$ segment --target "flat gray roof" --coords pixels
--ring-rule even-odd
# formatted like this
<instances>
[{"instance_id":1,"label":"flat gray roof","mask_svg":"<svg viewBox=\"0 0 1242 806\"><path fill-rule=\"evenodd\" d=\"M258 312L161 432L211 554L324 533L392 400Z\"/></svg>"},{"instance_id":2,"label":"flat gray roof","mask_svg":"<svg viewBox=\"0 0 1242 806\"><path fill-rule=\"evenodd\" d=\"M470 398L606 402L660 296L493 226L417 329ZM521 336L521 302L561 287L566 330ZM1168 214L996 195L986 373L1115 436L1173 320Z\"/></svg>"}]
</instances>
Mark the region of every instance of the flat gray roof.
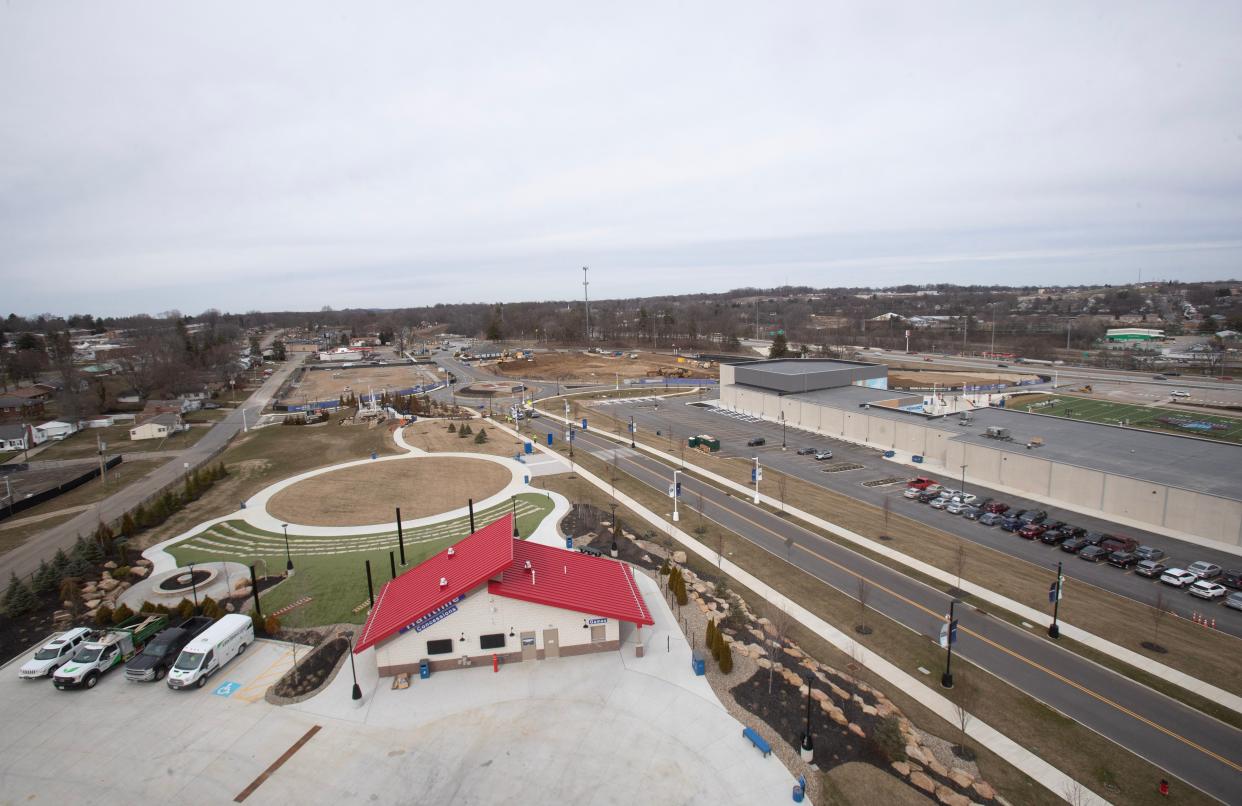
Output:
<instances>
[{"instance_id":1,"label":"flat gray roof","mask_svg":"<svg viewBox=\"0 0 1242 806\"><path fill-rule=\"evenodd\" d=\"M787 375L798 375L810 372L838 369L856 369L860 367L886 366L886 365L864 362L855 362L830 359L761 359L756 361L746 362L737 366L761 371Z\"/></svg>"},{"instance_id":2,"label":"flat gray roof","mask_svg":"<svg viewBox=\"0 0 1242 806\"><path fill-rule=\"evenodd\" d=\"M845 405L869 403L898 399L910 399L922 401L922 395L898 390L887 390L868 387L851 385L788 395L785 397L813 402Z\"/></svg>"}]
</instances>

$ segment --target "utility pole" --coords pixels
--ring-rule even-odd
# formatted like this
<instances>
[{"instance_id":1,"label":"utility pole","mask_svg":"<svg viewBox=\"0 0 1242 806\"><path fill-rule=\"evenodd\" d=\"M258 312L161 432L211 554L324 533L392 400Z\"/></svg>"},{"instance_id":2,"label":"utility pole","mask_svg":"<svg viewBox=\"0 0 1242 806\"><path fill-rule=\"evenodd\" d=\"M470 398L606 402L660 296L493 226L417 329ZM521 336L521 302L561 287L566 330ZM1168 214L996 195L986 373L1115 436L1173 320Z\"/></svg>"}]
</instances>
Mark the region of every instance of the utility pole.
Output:
<instances>
[{"instance_id":1,"label":"utility pole","mask_svg":"<svg viewBox=\"0 0 1242 806\"><path fill-rule=\"evenodd\" d=\"M992 353L992 357L995 357L996 317L995 301L992 305L991 343L991 347L990 352Z\"/></svg>"},{"instance_id":2,"label":"utility pole","mask_svg":"<svg viewBox=\"0 0 1242 806\"><path fill-rule=\"evenodd\" d=\"M583 282L584 292L585 319L586 333L586 340L589 346L591 339L591 330L588 285L589 287L588 275L589 267L583 266L582 268L584 276Z\"/></svg>"},{"instance_id":3,"label":"utility pole","mask_svg":"<svg viewBox=\"0 0 1242 806\"><path fill-rule=\"evenodd\" d=\"M97 451L99 456L101 479L102 483L106 488L106 465L105 456L106 444L102 441L101 437L97 434Z\"/></svg>"},{"instance_id":4,"label":"utility pole","mask_svg":"<svg viewBox=\"0 0 1242 806\"><path fill-rule=\"evenodd\" d=\"M1048 634L1051 638L1055 639L1059 637L1059 628L1058 624L1059 604L1062 594L1063 582L1064 578L1062 572L1062 563L1058 561L1057 576L1056 580L1050 588L1049 595L1054 605L1054 613L1052 622L1048 629Z\"/></svg>"}]
</instances>

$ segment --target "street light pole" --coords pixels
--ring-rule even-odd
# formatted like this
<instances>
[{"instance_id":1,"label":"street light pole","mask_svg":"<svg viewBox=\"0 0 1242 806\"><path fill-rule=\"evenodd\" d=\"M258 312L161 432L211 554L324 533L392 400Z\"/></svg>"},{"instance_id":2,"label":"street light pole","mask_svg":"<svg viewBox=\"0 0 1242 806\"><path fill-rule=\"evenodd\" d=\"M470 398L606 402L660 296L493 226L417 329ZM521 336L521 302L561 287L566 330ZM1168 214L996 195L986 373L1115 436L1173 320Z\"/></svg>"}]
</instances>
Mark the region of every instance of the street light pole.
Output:
<instances>
[{"instance_id":1,"label":"street light pole","mask_svg":"<svg viewBox=\"0 0 1242 806\"><path fill-rule=\"evenodd\" d=\"M516 512L516 495L511 496L512 515L513 525L513 538L519 538L520 536Z\"/></svg>"},{"instance_id":2,"label":"street light pole","mask_svg":"<svg viewBox=\"0 0 1242 806\"><path fill-rule=\"evenodd\" d=\"M813 759L813 744L810 725L811 717L811 676L807 675L806 679L808 687L806 709L806 725L802 740L800 751L801 759L805 762L810 763Z\"/></svg>"},{"instance_id":3,"label":"street light pole","mask_svg":"<svg viewBox=\"0 0 1242 806\"><path fill-rule=\"evenodd\" d=\"M681 471L679 470L674 470L673 474L672 495L674 506L672 516L672 520L675 522L679 521L679 516L678 501L679 497L678 480L678 476Z\"/></svg>"},{"instance_id":4,"label":"street light pole","mask_svg":"<svg viewBox=\"0 0 1242 806\"><path fill-rule=\"evenodd\" d=\"M782 428L782 450L787 450L786 433L786 418L785 411L782 409L780 413L780 417Z\"/></svg>"},{"instance_id":5,"label":"street light pole","mask_svg":"<svg viewBox=\"0 0 1242 806\"><path fill-rule=\"evenodd\" d=\"M288 523L283 523L282 528L284 531L284 537L286 548L286 552L287 562L286 566L287 576L292 576L294 572L294 567L291 558L288 537Z\"/></svg>"},{"instance_id":6,"label":"street light pole","mask_svg":"<svg viewBox=\"0 0 1242 806\"><path fill-rule=\"evenodd\" d=\"M946 669L942 676L941 683L942 687L949 689L953 688L954 683L951 669L952 647L955 642L956 628L956 623L954 619L954 607L956 603L956 599L952 599L950 603L948 622L945 629L945 642L947 651L946 662Z\"/></svg>"},{"instance_id":7,"label":"street light pole","mask_svg":"<svg viewBox=\"0 0 1242 806\"><path fill-rule=\"evenodd\" d=\"M353 677L352 700L356 701L362 699L362 692L357 679L352 640L352 634L346 638L350 647L348 648L351 664L351 672Z\"/></svg>"},{"instance_id":8,"label":"street light pole","mask_svg":"<svg viewBox=\"0 0 1242 806\"><path fill-rule=\"evenodd\" d=\"M752 474L755 487L753 501L756 505L760 503L759 484L762 477L761 467L759 463L759 459L757 456L753 458L754 466Z\"/></svg>"},{"instance_id":9,"label":"street light pole","mask_svg":"<svg viewBox=\"0 0 1242 806\"><path fill-rule=\"evenodd\" d=\"M967 464L962 464L960 467L962 474L961 479L963 498L964 498L966 491L965 479L966 475Z\"/></svg>"},{"instance_id":10,"label":"street light pole","mask_svg":"<svg viewBox=\"0 0 1242 806\"><path fill-rule=\"evenodd\" d=\"M1059 637L1058 614L1059 608L1059 602L1061 598L1063 581L1062 569L1063 563L1058 561L1057 576L1049 595L1053 598L1054 610L1053 620L1048 629L1048 635L1055 640Z\"/></svg>"},{"instance_id":11,"label":"street light pole","mask_svg":"<svg viewBox=\"0 0 1242 806\"><path fill-rule=\"evenodd\" d=\"M199 615L199 608L196 589L196 581L194 575L194 564L189 562L188 567L190 571L192 589L192 593L194 601L195 615Z\"/></svg>"}]
</instances>

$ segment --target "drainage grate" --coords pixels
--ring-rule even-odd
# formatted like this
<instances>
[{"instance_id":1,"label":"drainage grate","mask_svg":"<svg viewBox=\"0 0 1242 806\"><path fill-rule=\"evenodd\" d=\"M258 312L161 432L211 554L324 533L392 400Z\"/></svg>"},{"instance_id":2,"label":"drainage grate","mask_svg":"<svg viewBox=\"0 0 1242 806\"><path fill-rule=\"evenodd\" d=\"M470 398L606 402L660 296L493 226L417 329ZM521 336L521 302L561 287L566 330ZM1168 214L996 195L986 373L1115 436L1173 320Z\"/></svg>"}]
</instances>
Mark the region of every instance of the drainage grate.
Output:
<instances>
[{"instance_id":1,"label":"drainage grate","mask_svg":"<svg viewBox=\"0 0 1242 806\"><path fill-rule=\"evenodd\" d=\"M904 483L905 480L901 478L883 478L885 479L880 479L862 482L861 486L872 488L873 487L889 486L901 483Z\"/></svg>"},{"instance_id":2,"label":"drainage grate","mask_svg":"<svg viewBox=\"0 0 1242 806\"><path fill-rule=\"evenodd\" d=\"M839 463L823 468L823 472L832 473L863 469L864 465L853 463Z\"/></svg>"}]
</instances>

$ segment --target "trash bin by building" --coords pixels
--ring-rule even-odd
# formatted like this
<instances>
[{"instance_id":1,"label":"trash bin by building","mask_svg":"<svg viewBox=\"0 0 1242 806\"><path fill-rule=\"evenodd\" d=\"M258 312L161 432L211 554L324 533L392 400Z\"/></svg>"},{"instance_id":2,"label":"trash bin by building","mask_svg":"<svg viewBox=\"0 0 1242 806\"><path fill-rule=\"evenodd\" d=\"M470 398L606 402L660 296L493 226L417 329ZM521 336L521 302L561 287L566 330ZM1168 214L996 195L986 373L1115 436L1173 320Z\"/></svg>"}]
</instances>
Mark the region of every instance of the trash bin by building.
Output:
<instances>
[{"instance_id":1,"label":"trash bin by building","mask_svg":"<svg viewBox=\"0 0 1242 806\"><path fill-rule=\"evenodd\" d=\"M431 672L429 662L426 658L419 661L419 673L420 679L426 679L430 677Z\"/></svg>"}]
</instances>

